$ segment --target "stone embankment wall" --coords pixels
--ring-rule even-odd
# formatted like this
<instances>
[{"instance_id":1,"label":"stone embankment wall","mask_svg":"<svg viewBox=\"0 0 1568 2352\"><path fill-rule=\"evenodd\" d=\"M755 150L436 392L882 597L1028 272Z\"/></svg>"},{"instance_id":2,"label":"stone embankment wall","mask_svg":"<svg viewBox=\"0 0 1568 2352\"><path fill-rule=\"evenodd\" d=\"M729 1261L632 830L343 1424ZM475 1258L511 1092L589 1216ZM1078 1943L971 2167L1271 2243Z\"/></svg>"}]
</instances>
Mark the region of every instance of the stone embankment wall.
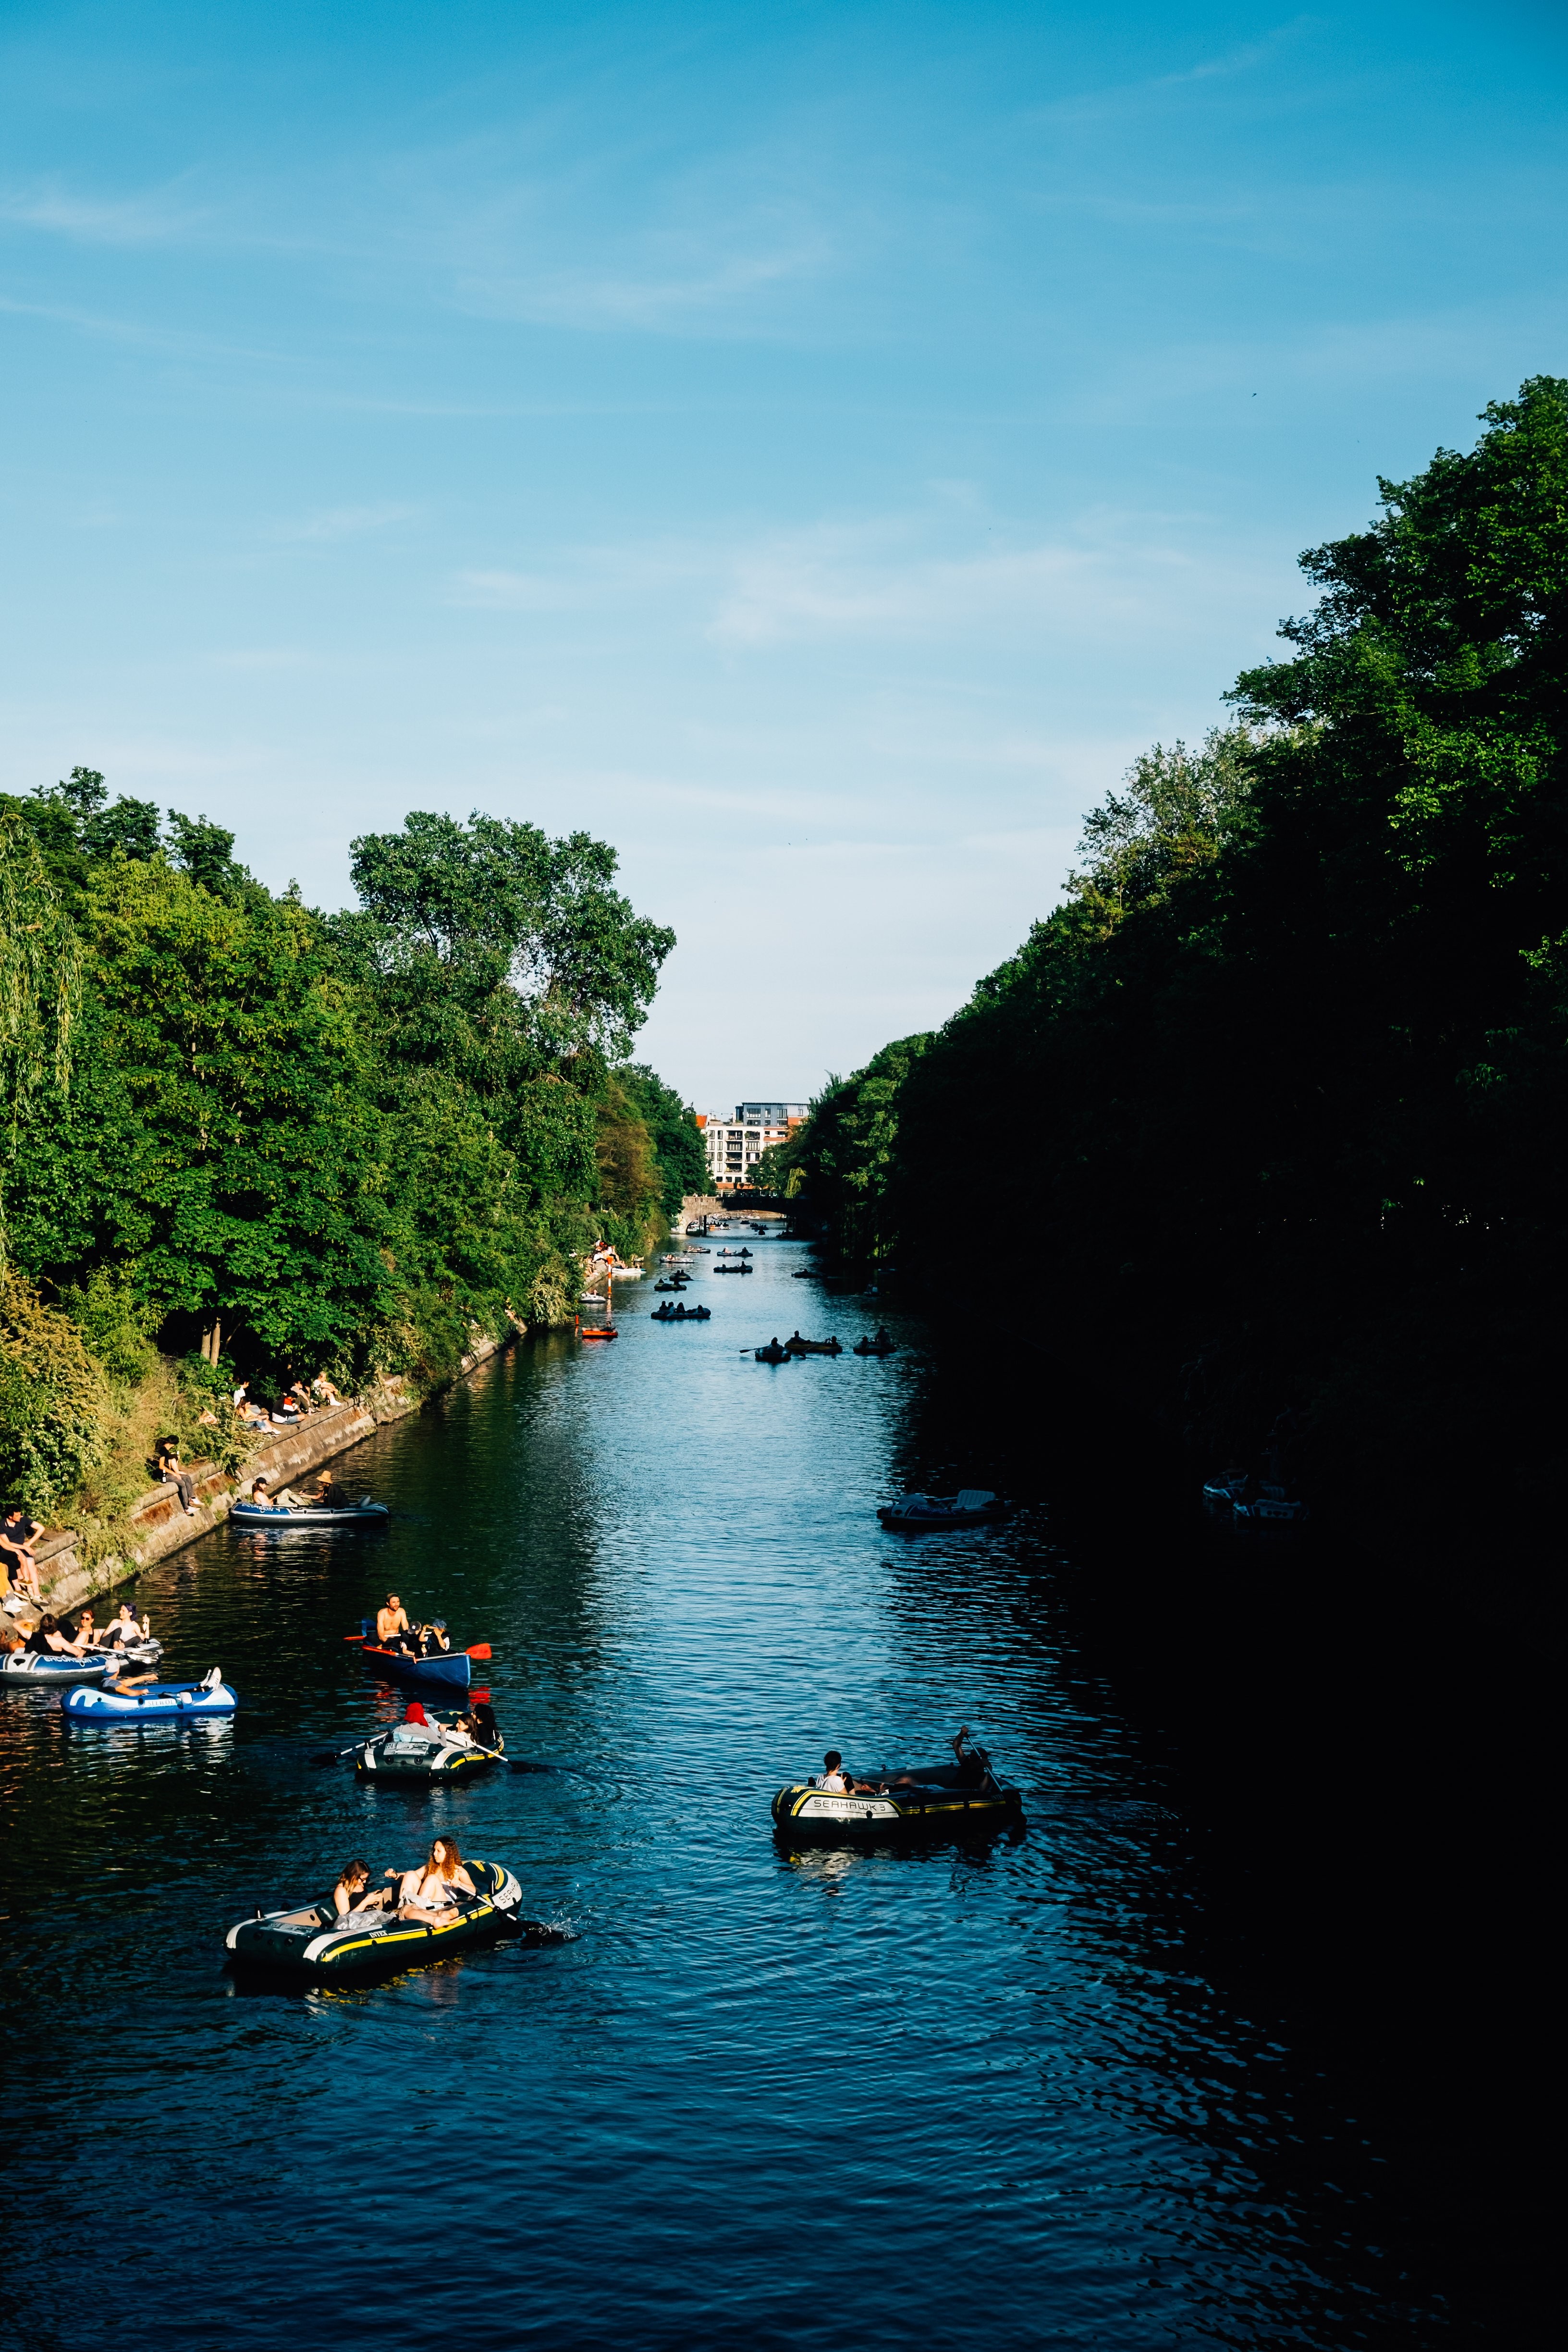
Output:
<instances>
[{"instance_id":1,"label":"stone embankment wall","mask_svg":"<svg viewBox=\"0 0 1568 2352\"><path fill-rule=\"evenodd\" d=\"M84 1564L79 1557L79 1536L73 1529L49 1528L35 1546L44 1607L58 1612L110 1589L148 1566L199 1538L225 1520L235 1499L258 1477L266 1477L274 1489L308 1474L369 1436L378 1427L417 1410L421 1399L395 1379L361 1398L311 1412L291 1428L270 1433L234 1475L200 1461L189 1466L197 1492L195 1516L186 1516L173 1485L158 1485L138 1497L125 1515L130 1536L123 1551ZM483 1338L460 1361L460 1378L491 1357L503 1343Z\"/></svg>"}]
</instances>

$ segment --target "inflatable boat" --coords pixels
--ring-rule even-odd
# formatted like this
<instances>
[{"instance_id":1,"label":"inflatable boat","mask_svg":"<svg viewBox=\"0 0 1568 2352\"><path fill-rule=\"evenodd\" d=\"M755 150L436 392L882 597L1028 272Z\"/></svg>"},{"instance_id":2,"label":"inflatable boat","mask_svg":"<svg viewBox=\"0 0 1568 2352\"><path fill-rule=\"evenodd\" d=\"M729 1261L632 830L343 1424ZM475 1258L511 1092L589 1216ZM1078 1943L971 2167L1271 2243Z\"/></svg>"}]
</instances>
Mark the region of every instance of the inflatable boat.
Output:
<instances>
[{"instance_id":1,"label":"inflatable boat","mask_svg":"<svg viewBox=\"0 0 1568 2352\"><path fill-rule=\"evenodd\" d=\"M105 1681L111 1672L111 1659L104 1653L90 1653L84 1656L17 1651L5 1656L4 1675L44 1685L100 1684ZM113 1670L118 1672L119 1659L112 1661Z\"/></svg>"},{"instance_id":2,"label":"inflatable boat","mask_svg":"<svg viewBox=\"0 0 1568 2352\"><path fill-rule=\"evenodd\" d=\"M954 1498L933 1497L921 1494L906 1495L898 1503L879 1507L877 1516L885 1528L910 1530L993 1524L1005 1517L1012 1507L989 1490L961 1490Z\"/></svg>"},{"instance_id":3,"label":"inflatable boat","mask_svg":"<svg viewBox=\"0 0 1568 2352\"><path fill-rule=\"evenodd\" d=\"M471 1663L467 1651L452 1650L417 1658L405 1652L381 1646L369 1638L370 1628L368 1620L362 1653L367 1670L398 1683L433 1688L468 1690L471 1681Z\"/></svg>"},{"instance_id":4,"label":"inflatable boat","mask_svg":"<svg viewBox=\"0 0 1568 2352\"><path fill-rule=\"evenodd\" d=\"M216 1683L159 1684L140 1691L121 1692L112 1687L71 1689L62 1702L65 1714L74 1722L121 1725L163 1720L189 1720L234 1715L239 1703L236 1692L220 1678Z\"/></svg>"},{"instance_id":5,"label":"inflatable boat","mask_svg":"<svg viewBox=\"0 0 1568 2352\"><path fill-rule=\"evenodd\" d=\"M231 1524L275 1532L291 1531L297 1528L386 1525L390 1517L388 1507L365 1497L357 1504L336 1507L304 1506L278 1508L258 1507L250 1502L237 1501L231 1507L229 1517Z\"/></svg>"},{"instance_id":6,"label":"inflatable boat","mask_svg":"<svg viewBox=\"0 0 1568 2352\"><path fill-rule=\"evenodd\" d=\"M468 1779L504 1760L500 1754L437 1723L422 1726L405 1721L370 1739L361 1750L356 1760L355 1771L363 1777L407 1782L425 1782L437 1778L446 1782Z\"/></svg>"},{"instance_id":7,"label":"inflatable boat","mask_svg":"<svg viewBox=\"0 0 1568 2352\"><path fill-rule=\"evenodd\" d=\"M702 1306L671 1307L668 1306L651 1312L649 1318L663 1323L692 1322L710 1319L711 1310Z\"/></svg>"},{"instance_id":8,"label":"inflatable boat","mask_svg":"<svg viewBox=\"0 0 1568 2352\"><path fill-rule=\"evenodd\" d=\"M874 1793L831 1793L808 1781L782 1789L773 1800L772 1811L776 1829L793 1838L816 1843L833 1843L914 1832L949 1834L1021 1827L1023 1821L1021 1791L996 1780L984 1750L961 1762L862 1777L877 1781Z\"/></svg>"},{"instance_id":9,"label":"inflatable boat","mask_svg":"<svg viewBox=\"0 0 1568 2352\"><path fill-rule=\"evenodd\" d=\"M780 1365L796 1360L790 1349L773 1341L763 1347L760 1347L753 1350L755 1360L773 1365Z\"/></svg>"},{"instance_id":10,"label":"inflatable boat","mask_svg":"<svg viewBox=\"0 0 1568 2352\"><path fill-rule=\"evenodd\" d=\"M342 1979L432 1961L518 1925L536 1926L515 1921L521 1889L515 1876L500 1864L468 1860L464 1864L479 1893L476 1900L464 1899L428 1925L397 1918L384 1911L363 1910L338 1920L330 1899L315 1905L256 1916L229 1928L225 1943L237 1960L256 1967Z\"/></svg>"}]
</instances>

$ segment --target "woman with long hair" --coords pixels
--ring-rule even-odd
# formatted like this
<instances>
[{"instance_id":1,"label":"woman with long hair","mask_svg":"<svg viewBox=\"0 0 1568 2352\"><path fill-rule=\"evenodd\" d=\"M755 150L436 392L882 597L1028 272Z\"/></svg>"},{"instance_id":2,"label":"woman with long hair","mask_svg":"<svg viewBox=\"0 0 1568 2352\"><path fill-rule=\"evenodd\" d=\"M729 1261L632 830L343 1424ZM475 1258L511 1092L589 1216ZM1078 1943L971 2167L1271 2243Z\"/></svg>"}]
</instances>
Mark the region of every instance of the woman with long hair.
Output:
<instances>
[{"instance_id":1,"label":"woman with long hair","mask_svg":"<svg viewBox=\"0 0 1568 2352\"><path fill-rule=\"evenodd\" d=\"M462 1863L457 1841L445 1835L433 1841L427 1862L402 1874L397 1917L426 1923L455 1906L460 1894L474 1897L479 1893Z\"/></svg>"}]
</instances>

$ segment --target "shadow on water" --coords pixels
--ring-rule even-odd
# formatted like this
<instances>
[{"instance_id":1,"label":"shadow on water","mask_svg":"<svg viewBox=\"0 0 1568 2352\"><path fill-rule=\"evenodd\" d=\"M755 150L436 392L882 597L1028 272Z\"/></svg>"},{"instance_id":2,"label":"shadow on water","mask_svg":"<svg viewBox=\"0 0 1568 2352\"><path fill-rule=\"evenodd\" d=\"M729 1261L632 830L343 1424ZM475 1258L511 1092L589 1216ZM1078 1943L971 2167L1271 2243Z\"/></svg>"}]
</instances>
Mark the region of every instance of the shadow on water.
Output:
<instances>
[{"instance_id":1,"label":"shadow on water","mask_svg":"<svg viewBox=\"0 0 1568 2352\"><path fill-rule=\"evenodd\" d=\"M1523 2310L1537 2209L1517 2114L1499 2087L1531 2064L1536 1978L1526 1893L1547 1879L1528 1825L1535 1690L1504 1640L1506 1612L1465 1617L1462 1584L1322 1552L1218 1546L1170 1503L1162 1464L1125 1462L1070 1387L947 1356L883 1303L900 1355L760 1367L740 1351L800 1322L858 1337L855 1307L806 1301L796 1245L767 1243L748 1283L706 1283L712 1324L671 1331L627 1303L615 1347L529 1344L353 1455L353 1475L395 1511L374 1540L213 1536L140 1585L178 1672L222 1664L245 1702L232 1727L79 1738L40 1694L0 1694L13 2196L40 2223L10 2282L26 2342L97 2352L126 2321L177 2348L312 2342L436 2346L458 2326L489 2342L873 2352L963 2346L1385 2347L1536 2340ZM372 1986L251 1990L223 1971L226 1925L326 1887L348 1856L406 1864L438 1833L519 1872L526 1908L570 1940L473 1950ZM537 1768L416 1792L311 1765L403 1711L342 1638L386 1589L495 1651L484 1672L513 1752ZM775 1842L768 1800L836 1743L859 1766L931 1759L963 1719L1026 1795L1023 1837L846 1851ZM880 1529L873 1507L904 1486L992 1485L1026 1500L1004 1527L910 1540ZM117 2250L113 2298L84 2294L72 2217Z\"/></svg>"}]
</instances>

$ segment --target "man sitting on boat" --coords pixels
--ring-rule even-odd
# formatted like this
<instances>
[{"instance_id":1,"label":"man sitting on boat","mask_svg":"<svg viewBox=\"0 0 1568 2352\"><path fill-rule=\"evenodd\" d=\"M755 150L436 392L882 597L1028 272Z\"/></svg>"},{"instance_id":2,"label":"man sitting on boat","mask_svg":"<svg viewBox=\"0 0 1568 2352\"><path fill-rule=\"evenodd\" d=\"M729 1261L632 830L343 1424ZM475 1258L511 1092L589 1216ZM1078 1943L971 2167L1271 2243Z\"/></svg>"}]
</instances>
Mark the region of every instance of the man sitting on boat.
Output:
<instances>
[{"instance_id":1,"label":"man sitting on boat","mask_svg":"<svg viewBox=\"0 0 1568 2352\"><path fill-rule=\"evenodd\" d=\"M398 1649L411 1654L415 1654L409 1622L397 1593L388 1594L386 1603L377 1612L376 1625L377 1643L381 1647Z\"/></svg>"}]
</instances>

